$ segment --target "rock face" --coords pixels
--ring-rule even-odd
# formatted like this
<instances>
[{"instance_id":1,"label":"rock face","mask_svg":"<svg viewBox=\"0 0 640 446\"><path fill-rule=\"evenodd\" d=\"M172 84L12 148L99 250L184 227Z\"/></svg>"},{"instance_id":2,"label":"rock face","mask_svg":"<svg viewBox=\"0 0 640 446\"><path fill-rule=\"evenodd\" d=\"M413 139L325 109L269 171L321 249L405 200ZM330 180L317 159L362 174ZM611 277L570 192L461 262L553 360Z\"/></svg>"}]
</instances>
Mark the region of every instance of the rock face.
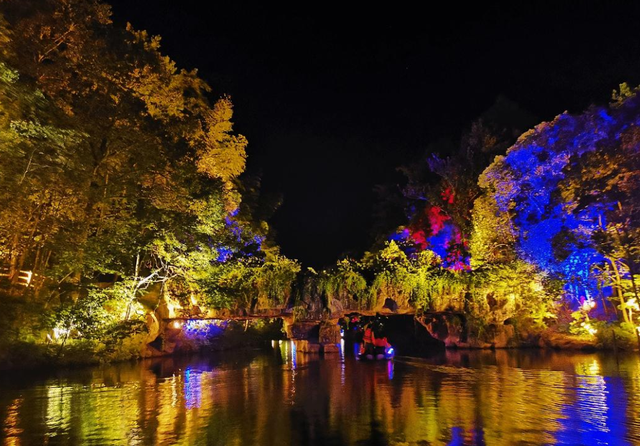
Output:
<instances>
[{"instance_id":1,"label":"rock face","mask_svg":"<svg viewBox=\"0 0 640 446\"><path fill-rule=\"evenodd\" d=\"M444 343L447 348L502 348L517 347L519 343L516 334L514 326L509 324L490 324L480 328L476 327L470 327L463 315L452 313L434 313L436 314L424 315L417 319L428 331L434 338Z\"/></svg>"},{"instance_id":2,"label":"rock face","mask_svg":"<svg viewBox=\"0 0 640 446\"><path fill-rule=\"evenodd\" d=\"M192 352L204 349L220 349L253 344L270 339L277 339L281 332L277 333L271 329L262 329L258 332L246 321L227 320L219 331L209 332L197 334L185 332L184 320L159 319L157 313L148 317L147 324L149 332L145 345L141 353L143 357L150 357ZM315 354L320 352L329 353L339 353L339 346L341 338L340 329L337 319L321 321L314 320L304 321L295 321L291 318L284 317L280 328L284 329L287 338L294 341L298 352Z\"/></svg>"},{"instance_id":3,"label":"rock face","mask_svg":"<svg viewBox=\"0 0 640 446\"><path fill-rule=\"evenodd\" d=\"M319 338L319 325L317 321L295 321L284 319L284 327L287 337L294 340L309 340L317 342Z\"/></svg>"},{"instance_id":4,"label":"rock face","mask_svg":"<svg viewBox=\"0 0 640 446\"><path fill-rule=\"evenodd\" d=\"M285 321L285 330L288 338L292 339L296 344L297 351L303 353L317 353L321 352L328 353L339 353L338 345L341 339L340 328L338 324L338 320L320 321Z\"/></svg>"},{"instance_id":5,"label":"rock face","mask_svg":"<svg viewBox=\"0 0 640 446\"><path fill-rule=\"evenodd\" d=\"M439 314L428 316L422 316L417 319L427 330L432 337L444 343L446 347L455 347L467 342L466 328L463 321L458 317L454 315Z\"/></svg>"},{"instance_id":6,"label":"rock face","mask_svg":"<svg viewBox=\"0 0 640 446\"><path fill-rule=\"evenodd\" d=\"M320 324L319 331L319 342L322 347L322 349L325 354L330 353L339 353L339 349L338 345L341 339L340 327L337 320L333 320L331 321L324 321Z\"/></svg>"},{"instance_id":7,"label":"rock face","mask_svg":"<svg viewBox=\"0 0 640 446\"><path fill-rule=\"evenodd\" d=\"M150 339L142 353L143 357L161 356L194 352L205 350L222 350L242 347L263 345L275 339L282 339L282 323L280 319L261 320L258 324L257 320L223 320L217 319L201 320L187 324L185 320L176 319L156 322L159 326L159 330L154 330L155 337L150 336L146 339ZM151 317L148 323L152 328L154 323Z\"/></svg>"},{"instance_id":8,"label":"rock face","mask_svg":"<svg viewBox=\"0 0 640 446\"><path fill-rule=\"evenodd\" d=\"M417 347L431 351L445 348L467 348L484 349L530 347L575 350L594 350L596 340L547 330L543 332L536 328L519 325L517 330L510 320L500 321L508 312L501 313L501 317L480 323L468 318L461 312L447 311L427 313L417 316L396 314L387 316L395 321L386 323L389 327L389 341L410 350ZM282 337L280 329L284 328L287 338L293 340L299 353L314 354L334 354L340 352L341 332L338 319L320 320L294 320L291 316L282 318L283 323L270 332L253 330L248 321L228 320L215 336L195 336L186 332L180 321L159 319L157 314L148 316L147 323L149 332L140 343L144 345L141 353L143 357L167 355L207 349L219 349L239 347ZM417 336L416 325L421 326L421 334ZM408 331L404 327L415 327Z\"/></svg>"},{"instance_id":9,"label":"rock face","mask_svg":"<svg viewBox=\"0 0 640 446\"><path fill-rule=\"evenodd\" d=\"M324 321L320 323L319 330L319 334L318 339L321 344L335 344L339 343L341 338L340 331L340 327L337 320L333 321Z\"/></svg>"},{"instance_id":10,"label":"rock face","mask_svg":"<svg viewBox=\"0 0 640 446\"><path fill-rule=\"evenodd\" d=\"M488 325L485 339L489 339L490 348L509 348L518 346L518 341L516 335L515 328L513 325L497 324Z\"/></svg>"},{"instance_id":11,"label":"rock face","mask_svg":"<svg viewBox=\"0 0 640 446\"><path fill-rule=\"evenodd\" d=\"M544 348L551 348L561 350L575 350L590 351L596 349L595 343L591 340L572 335L548 331L543 333L539 337L538 346Z\"/></svg>"},{"instance_id":12,"label":"rock face","mask_svg":"<svg viewBox=\"0 0 640 446\"><path fill-rule=\"evenodd\" d=\"M480 328L471 326L462 315L451 313L437 313L429 315L423 315L417 319L427 330L432 337L444 343L445 347L452 348L517 348L526 347L549 348L563 350L576 350L589 351L597 349L596 340L568 334L555 332L551 330L542 331L536 330L532 331L522 330L518 332L514 325L510 324L508 319L506 323L496 323L485 325Z\"/></svg>"},{"instance_id":13,"label":"rock face","mask_svg":"<svg viewBox=\"0 0 640 446\"><path fill-rule=\"evenodd\" d=\"M153 347L152 345L157 338L161 335L161 326L160 322L154 313L150 313L146 315L146 320L145 320L148 332L147 336L143 343L140 354L141 357L151 357L160 355L160 351Z\"/></svg>"}]
</instances>

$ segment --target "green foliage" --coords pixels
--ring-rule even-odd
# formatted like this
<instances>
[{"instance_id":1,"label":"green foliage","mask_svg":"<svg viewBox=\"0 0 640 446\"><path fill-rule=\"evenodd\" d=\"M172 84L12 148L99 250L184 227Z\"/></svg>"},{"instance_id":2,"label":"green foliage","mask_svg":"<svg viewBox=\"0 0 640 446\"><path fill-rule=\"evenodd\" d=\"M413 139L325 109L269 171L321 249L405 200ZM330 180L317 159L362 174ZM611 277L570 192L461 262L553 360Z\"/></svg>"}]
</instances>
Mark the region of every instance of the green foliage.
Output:
<instances>
[{"instance_id":1,"label":"green foliage","mask_svg":"<svg viewBox=\"0 0 640 446\"><path fill-rule=\"evenodd\" d=\"M2 328L2 336L0 336L0 352L7 349L12 345L22 342L31 343L45 342L46 334L52 327L51 320L51 313L47 309L44 303L12 295L5 292L0 292L0 325Z\"/></svg>"},{"instance_id":2,"label":"green foliage","mask_svg":"<svg viewBox=\"0 0 640 446\"><path fill-rule=\"evenodd\" d=\"M101 292L96 290L89 293L85 296L79 297L75 300L71 299L60 304L54 315L53 322L53 327L62 330L65 341L68 336L89 339L98 339L109 325L117 321L118 317L114 314L110 313L105 307L107 296Z\"/></svg>"},{"instance_id":3,"label":"green foliage","mask_svg":"<svg viewBox=\"0 0 640 446\"><path fill-rule=\"evenodd\" d=\"M230 100L225 97L216 102L213 108L205 114L200 126L191 139L191 143L197 147L197 166L199 171L213 178L219 178L225 181L229 181L243 172L246 160L245 148L247 144L246 138L241 135L231 135L232 127L231 119L232 115L232 105Z\"/></svg>"},{"instance_id":4,"label":"green foliage","mask_svg":"<svg viewBox=\"0 0 640 446\"><path fill-rule=\"evenodd\" d=\"M622 104L625 100L636 95L638 89L637 87L633 89L625 82L624 82L619 85L619 90L613 90L611 99L613 104L618 105Z\"/></svg>"},{"instance_id":5,"label":"green foliage","mask_svg":"<svg viewBox=\"0 0 640 446\"><path fill-rule=\"evenodd\" d=\"M249 309L253 306L253 302L256 296L254 280L255 280L254 272L257 265L247 262L238 262L234 264L225 264L212 266L205 270L203 277L198 282L202 291L202 298L204 303L209 307L217 309L226 308L226 309L239 308Z\"/></svg>"},{"instance_id":6,"label":"green foliage","mask_svg":"<svg viewBox=\"0 0 640 446\"><path fill-rule=\"evenodd\" d=\"M414 299L414 305L422 311L434 311L455 310L459 311L463 309L464 295L467 288L467 276L458 273L454 273L444 269L432 269L421 267L416 272L417 277L416 286L413 291Z\"/></svg>"},{"instance_id":7,"label":"green foliage","mask_svg":"<svg viewBox=\"0 0 640 446\"><path fill-rule=\"evenodd\" d=\"M202 298L207 305L213 308L242 309L268 309L280 307L287 303L291 294L292 285L300 269L299 263L279 255L267 257L264 261L250 260L214 265L207 269L201 278L197 282L202 292Z\"/></svg>"},{"instance_id":8,"label":"green foliage","mask_svg":"<svg viewBox=\"0 0 640 446\"><path fill-rule=\"evenodd\" d=\"M389 298L400 309L432 312L449 311L464 313L477 329L490 324L501 324L508 319L530 321L534 326L545 327L555 317L554 306L559 293L554 284L525 262L496 263L468 272L453 272L443 268L437 255L427 249L413 258L408 258L392 240L380 251L367 253L361 262L342 260L334 267L313 276L321 295L326 296L325 305L335 312L336 306L344 310L380 311ZM368 284L364 277L370 278Z\"/></svg>"},{"instance_id":9,"label":"green foliage","mask_svg":"<svg viewBox=\"0 0 640 446\"><path fill-rule=\"evenodd\" d=\"M549 321L555 317L554 306L560 296L555 287L555 283L549 281L546 276L539 273L533 266L521 261L517 261L509 263L491 266L478 270L470 275L469 294L478 314L482 315L486 320L498 315L497 319L509 317L517 319L527 319L542 327L548 325Z\"/></svg>"},{"instance_id":10,"label":"green foliage","mask_svg":"<svg viewBox=\"0 0 640 446\"><path fill-rule=\"evenodd\" d=\"M470 241L471 267L477 268L487 264L510 262L515 260L515 235L509 214L505 212L500 212L494 198L488 194L484 194L475 200L472 213L473 219Z\"/></svg>"},{"instance_id":11,"label":"green foliage","mask_svg":"<svg viewBox=\"0 0 640 446\"><path fill-rule=\"evenodd\" d=\"M127 295L121 291L123 287L115 287L105 290L92 287L86 296L81 296L74 300L67 300L62 302L53 315L52 323L57 339L61 344L60 352L67 341L80 340L95 342L95 352L104 355L112 354L122 344L124 340L136 334L146 332L147 328L144 322L141 318L142 314L130 311L131 302L122 297Z\"/></svg>"},{"instance_id":12,"label":"green foliage","mask_svg":"<svg viewBox=\"0 0 640 446\"><path fill-rule=\"evenodd\" d=\"M411 292L413 288L413 276L411 273L411 263L405 254L397 245L394 241L386 243L385 248L375 253L366 253L363 259L363 263L367 269L373 273L374 277L368 291L368 303L371 309L381 308L384 304L387 298L393 299L399 306L406 306L409 302L411 298Z\"/></svg>"},{"instance_id":13,"label":"green foliage","mask_svg":"<svg viewBox=\"0 0 640 446\"><path fill-rule=\"evenodd\" d=\"M356 302L357 307L368 306L367 300L368 296L365 292L367 285L366 281L360 272L363 267L359 263L349 259L344 259L337 262L336 266L322 272L318 279L319 293L325 296L328 306L333 301L338 301L346 304L348 308L351 301Z\"/></svg>"},{"instance_id":14,"label":"green foliage","mask_svg":"<svg viewBox=\"0 0 640 446\"><path fill-rule=\"evenodd\" d=\"M63 335L65 349L82 343L109 357L135 350L143 328L142 313L153 309L160 293L188 310L196 301L214 308L244 309L285 305L293 283L300 265L280 255L272 245L266 253L260 249L269 227L243 206L238 179L245 167L247 138L232 131L233 104L227 95L210 104L210 87L192 71L180 70L173 60L160 52L160 39L128 25L124 30L112 25L109 6L95 0L8 0L0 3L0 207L0 266L8 268L7 293L12 296L31 297L43 312L41 333L22 308L17 312L35 335L22 330L12 340L45 341L42 332L54 328ZM21 270L33 272L33 281L28 288L18 283Z\"/></svg>"},{"instance_id":15,"label":"green foliage","mask_svg":"<svg viewBox=\"0 0 640 446\"><path fill-rule=\"evenodd\" d=\"M297 275L301 268L299 263L295 260L291 260L283 256L278 255L266 260L256 271L255 283L258 293L258 303L263 308L270 308L285 305L290 297L291 287Z\"/></svg>"},{"instance_id":16,"label":"green foliage","mask_svg":"<svg viewBox=\"0 0 640 446\"><path fill-rule=\"evenodd\" d=\"M60 279L103 274L133 275L133 259L140 256L144 264L157 263L153 258L161 252L159 260L168 268L185 269L203 259L183 259L208 237L224 238L224 216L236 209L239 201L230 182L244 170L244 137L231 134L232 103L226 97L211 106L204 95L210 88L193 72L179 71L172 60L160 53L159 40L129 27L125 30L112 27L108 7L97 2L71 1L69 7L55 0L49 0L25 9L14 1L4 2L0 12L5 14L10 32L2 33L8 47L1 64L0 102L0 150L7 160L0 169L3 185L0 200L12 219L0 219L1 254L12 269L27 269Z\"/></svg>"}]
</instances>

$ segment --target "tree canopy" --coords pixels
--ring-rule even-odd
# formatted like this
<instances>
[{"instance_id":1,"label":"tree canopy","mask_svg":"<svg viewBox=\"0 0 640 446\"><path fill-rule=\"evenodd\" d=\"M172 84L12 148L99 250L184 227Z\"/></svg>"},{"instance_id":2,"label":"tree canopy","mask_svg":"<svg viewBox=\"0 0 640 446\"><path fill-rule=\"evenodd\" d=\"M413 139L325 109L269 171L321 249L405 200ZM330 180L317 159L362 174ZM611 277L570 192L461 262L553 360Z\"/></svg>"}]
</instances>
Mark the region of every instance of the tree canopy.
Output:
<instances>
[{"instance_id":1,"label":"tree canopy","mask_svg":"<svg viewBox=\"0 0 640 446\"><path fill-rule=\"evenodd\" d=\"M75 309L86 317L95 313L95 302L120 301L124 320L133 319L145 296L154 290L184 308L205 302L210 308L236 307L238 294L231 276L241 274L255 279L245 284L252 292L281 303L283 297L273 287L284 287L300 267L279 255L276 246L263 250L270 229L242 206L242 189L240 177L245 168L247 139L233 130L233 104L229 96L213 92L194 70L179 69L173 60L161 52L160 39L130 26L120 28L112 25L109 6L96 0L9 1L0 4L0 207L0 260L7 269L9 294L31 296L59 315ZM78 317L63 317L66 328L79 327ZM30 274L28 286L20 282L26 270ZM252 298L245 304L256 305Z\"/></svg>"}]
</instances>

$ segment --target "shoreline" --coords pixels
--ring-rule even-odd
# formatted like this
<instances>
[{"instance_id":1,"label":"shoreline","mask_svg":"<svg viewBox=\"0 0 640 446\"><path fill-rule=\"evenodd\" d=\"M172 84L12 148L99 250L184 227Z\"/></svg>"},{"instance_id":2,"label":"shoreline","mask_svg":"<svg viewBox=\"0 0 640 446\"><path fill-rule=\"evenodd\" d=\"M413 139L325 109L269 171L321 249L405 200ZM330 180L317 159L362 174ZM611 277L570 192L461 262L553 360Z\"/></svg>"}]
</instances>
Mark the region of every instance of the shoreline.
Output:
<instances>
[{"instance_id":1,"label":"shoreline","mask_svg":"<svg viewBox=\"0 0 640 446\"><path fill-rule=\"evenodd\" d=\"M5 357L5 361L0 366L0 373L9 374L24 372L37 374L98 366L106 366L125 363L137 363L147 360L154 360L166 358L180 358L224 352L258 350L266 349L272 340L264 340L259 343L253 342L242 344L212 346L204 345L196 349L177 349L170 353L161 351L156 354L131 356L110 360L105 360L90 352L76 350L59 358L48 355L49 346L40 346L39 355L31 358L31 362L21 365L5 367L7 360L14 363L17 358ZM574 343L569 342L540 345L527 344L512 346L453 345L429 351L434 355L447 352L487 352L506 351L510 352L525 351L564 353L583 353L587 354L611 352L617 355L639 354L638 349L621 347L615 348L609 346L585 343L583 339L577 341L583 341ZM319 351L299 351L299 354L312 357L334 356L336 353L326 353ZM419 358L432 356L423 354L408 354L403 356ZM555 339L571 339L570 335L561 335ZM284 338L288 341L293 339Z\"/></svg>"}]
</instances>

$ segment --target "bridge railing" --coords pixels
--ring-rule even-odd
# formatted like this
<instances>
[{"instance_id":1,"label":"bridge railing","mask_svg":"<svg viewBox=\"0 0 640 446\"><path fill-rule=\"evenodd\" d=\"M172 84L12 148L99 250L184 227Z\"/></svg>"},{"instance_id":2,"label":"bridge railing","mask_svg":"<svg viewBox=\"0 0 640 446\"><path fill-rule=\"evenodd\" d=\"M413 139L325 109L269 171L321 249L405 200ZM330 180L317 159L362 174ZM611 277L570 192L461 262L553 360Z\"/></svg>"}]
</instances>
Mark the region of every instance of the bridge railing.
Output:
<instances>
[{"instance_id":1,"label":"bridge railing","mask_svg":"<svg viewBox=\"0 0 640 446\"><path fill-rule=\"evenodd\" d=\"M33 286L35 281L41 279L41 276L35 274L31 271L27 270L19 270L18 275L16 283L19 285L26 287ZM10 269L7 267L2 267L0 270L0 278L4 277L9 278L10 274Z\"/></svg>"}]
</instances>

